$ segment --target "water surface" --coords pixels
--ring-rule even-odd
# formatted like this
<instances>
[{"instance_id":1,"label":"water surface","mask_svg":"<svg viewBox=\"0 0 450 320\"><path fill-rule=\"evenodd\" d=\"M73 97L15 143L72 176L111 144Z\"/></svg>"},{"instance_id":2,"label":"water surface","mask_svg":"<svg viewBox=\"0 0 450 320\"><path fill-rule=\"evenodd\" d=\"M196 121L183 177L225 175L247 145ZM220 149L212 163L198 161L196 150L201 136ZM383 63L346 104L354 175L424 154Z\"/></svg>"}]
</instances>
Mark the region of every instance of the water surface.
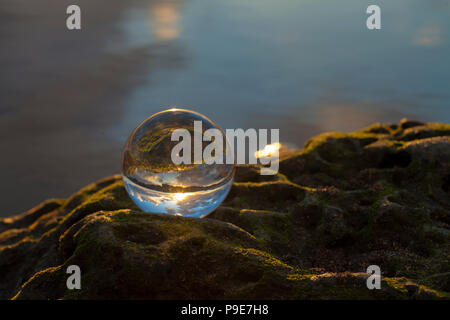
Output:
<instances>
[{"instance_id":1,"label":"water surface","mask_svg":"<svg viewBox=\"0 0 450 320\"><path fill-rule=\"evenodd\" d=\"M224 128L280 128L281 141L301 148L306 139L323 131L336 130L351 131L376 122L398 122L403 116L428 121L450 122L450 8L448 0L416 0L376 1L382 11L382 30L367 31L365 9L374 1L350 0L226 0L149 0L135 1L77 0L82 10L82 31L68 31L65 27L65 9L72 1L35 0L3 0L0 4L0 149L2 216L18 213L50 197L65 197L84 185L104 176L119 172L121 149L130 131L148 115L173 105L193 108L211 118Z\"/></svg>"}]
</instances>

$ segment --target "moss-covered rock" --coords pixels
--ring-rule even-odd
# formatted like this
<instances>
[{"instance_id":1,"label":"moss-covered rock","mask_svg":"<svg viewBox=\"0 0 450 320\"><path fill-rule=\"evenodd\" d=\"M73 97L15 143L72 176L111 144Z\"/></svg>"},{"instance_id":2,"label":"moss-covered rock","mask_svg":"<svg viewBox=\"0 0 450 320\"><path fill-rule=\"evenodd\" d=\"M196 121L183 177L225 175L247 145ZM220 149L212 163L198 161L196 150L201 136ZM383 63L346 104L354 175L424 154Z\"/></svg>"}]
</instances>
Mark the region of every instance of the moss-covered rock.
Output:
<instances>
[{"instance_id":1,"label":"moss-covered rock","mask_svg":"<svg viewBox=\"0 0 450 320\"><path fill-rule=\"evenodd\" d=\"M197 219L142 213L130 200L119 176L109 177L84 188L68 199L49 200L19 216L0 219L0 271L3 279L0 283L0 298L29 299L350 299L411 299L448 298L450 289L450 216L450 125L403 120L398 124L388 125L376 124L355 133L327 133L311 139L301 151L292 153L280 160L280 173L274 176L260 176L258 166L239 166L236 171L236 180L226 201L206 219ZM368 265L379 265L383 273L381 290L369 290L366 285ZM66 285L68 265L79 265L82 273L82 290L69 290Z\"/></svg>"}]
</instances>

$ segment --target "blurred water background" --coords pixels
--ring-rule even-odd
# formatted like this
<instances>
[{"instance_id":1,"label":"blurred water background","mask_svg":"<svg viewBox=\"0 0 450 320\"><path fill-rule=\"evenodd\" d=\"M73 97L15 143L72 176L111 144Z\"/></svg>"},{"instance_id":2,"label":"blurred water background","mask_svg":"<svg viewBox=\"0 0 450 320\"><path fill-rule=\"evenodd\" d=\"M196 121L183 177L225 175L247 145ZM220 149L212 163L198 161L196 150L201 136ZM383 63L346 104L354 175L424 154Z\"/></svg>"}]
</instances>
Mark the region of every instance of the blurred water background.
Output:
<instances>
[{"instance_id":1,"label":"blurred water background","mask_svg":"<svg viewBox=\"0 0 450 320\"><path fill-rule=\"evenodd\" d=\"M66 10L73 0L1 0L0 5L0 178L1 217L16 214L50 197L66 197L81 187L99 178L119 172L121 149L131 130L147 116L171 106L188 107L208 116L224 128L280 128L280 141L300 148L309 137L325 131L352 131L376 122L396 122L405 117L429 121L450 122L450 8L448 0L402 0L390 1L340 0L139 0L122 1L100 0L76 0L82 11L82 31L68 31L65 26ZM371 31L366 28L366 8L370 3L381 6L382 30Z\"/></svg>"}]
</instances>

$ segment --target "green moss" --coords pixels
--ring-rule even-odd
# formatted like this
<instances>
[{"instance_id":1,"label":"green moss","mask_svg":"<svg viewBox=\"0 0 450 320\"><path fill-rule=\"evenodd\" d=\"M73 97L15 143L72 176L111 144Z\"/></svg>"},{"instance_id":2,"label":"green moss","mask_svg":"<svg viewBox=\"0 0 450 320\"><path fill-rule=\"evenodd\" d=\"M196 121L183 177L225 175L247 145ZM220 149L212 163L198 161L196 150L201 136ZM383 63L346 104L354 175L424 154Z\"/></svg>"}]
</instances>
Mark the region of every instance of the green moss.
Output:
<instances>
[{"instance_id":1,"label":"green moss","mask_svg":"<svg viewBox=\"0 0 450 320\"><path fill-rule=\"evenodd\" d=\"M406 167L380 165L384 157L409 148L408 140L447 134L449 125L405 123L398 125L375 125L354 133L328 133L310 140L302 152L291 154L280 162L281 174L274 179L258 179L257 168L243 169L223 205L204 220L143 213L130 201L119 175L108 178L84 188L55 209L38 217L28 216L30 221L14 220L0 223L0 228L6 228L0 236L0 269L7 271L5 284L0 284L6 298L82 298L217 299L245 298L298 299L387 299L448 298L449 245L446 224L449 207L444 185L449 166L437 155L433 161L424 162L414 155ZM65 266L71 264L79 264L83 272L82 290L75 292L59 286ZM382 290L368 290L364 283L367 275L354 273L367 267L368 262L380 265L383 271ZM13 270L8 261L20 261L21 268ZM18 279L27 279L23 285L17 287ZM146 148L153 140L144 142Z\"/></svg>"},{"instance_id":2,"label":"green moss","mask_svg":"<svg viewBox=\"0 0 450 320\"><path fill-rule=\"evenodd\" d=\"M390 195L392 195L397 189L393 186L389 184L384 184L382 190L378 192L378 196L376 200L372 205L371 208L372 212L376 211L380 206L383 199Z\"/></svg>"},{"instance_id":3,"label":"green moss","mask_svg":"<svg viewBox=\"0 0 450 320\"><path fill-rule=\"evenodd\" d=\"M11 298L11 300L27 299L42 299L40 292L44 291L50 293L45 299L55 299L60 298L59 294L66 288L66 276L63 269L63 266L59 265L60 266L50 267L40 271L35 274L22 285L21 288L14 297Z\"/></svg>"},{"instance_id":4,"label":"green moss","mask_svg":"<svg viewBox=\"0 0 450 320\"><path fill-rule=\"evenodd\" d=\"M381 135L386 134L390 134L392 130L388 125L384 125L379 123L375 123L361 130L363 132L368 133Z\"/></svg>"}]
</instances>

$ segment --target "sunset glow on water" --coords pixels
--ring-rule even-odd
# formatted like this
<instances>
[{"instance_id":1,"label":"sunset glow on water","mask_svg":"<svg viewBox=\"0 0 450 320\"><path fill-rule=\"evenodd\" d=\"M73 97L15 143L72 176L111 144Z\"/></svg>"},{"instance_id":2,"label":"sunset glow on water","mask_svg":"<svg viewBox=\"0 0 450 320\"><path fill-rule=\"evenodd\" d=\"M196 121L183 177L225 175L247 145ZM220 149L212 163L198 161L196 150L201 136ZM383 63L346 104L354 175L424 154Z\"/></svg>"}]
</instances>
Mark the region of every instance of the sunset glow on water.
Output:
<instances>
[{"instance_id":1,"label":"sunset glow on water","mask_svg":"<svg viewBox=\"0 0 450 320\"><path fill-rule=\"evenodd\" d=\"M93 180L119 172L121 148L131 129L149 115L172 106L190 106L200 113L210 116L223 128L280 128L280 144L300 148L308 138L325 131L354 131L375 122L397 122L404 117L429 121L450 122L448 83L450 79L450 25L448 1L440 0L429 1L417 0L378 1L382 12L382 30L370 31L366 28L366 9L370 2L356 0L334 1L208 0L154 0L133 2L98 0L77 2L83 10L83 28L78 32L67 31L64 23L66 4L52 1L3 0L0 5L2 16L0 62L1 70L0 149L6 150L0 160L2 181L9 181L2 188L5 215L20 212L50 197L65 197ZM24 200L23 193L28 189L33 190Z\"/></svg>"}]
</instances>

